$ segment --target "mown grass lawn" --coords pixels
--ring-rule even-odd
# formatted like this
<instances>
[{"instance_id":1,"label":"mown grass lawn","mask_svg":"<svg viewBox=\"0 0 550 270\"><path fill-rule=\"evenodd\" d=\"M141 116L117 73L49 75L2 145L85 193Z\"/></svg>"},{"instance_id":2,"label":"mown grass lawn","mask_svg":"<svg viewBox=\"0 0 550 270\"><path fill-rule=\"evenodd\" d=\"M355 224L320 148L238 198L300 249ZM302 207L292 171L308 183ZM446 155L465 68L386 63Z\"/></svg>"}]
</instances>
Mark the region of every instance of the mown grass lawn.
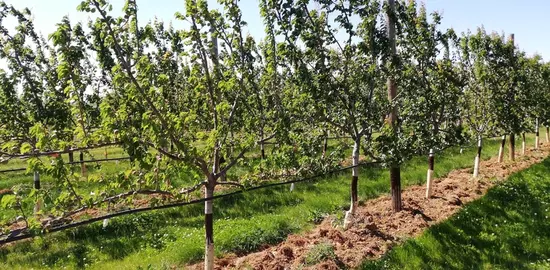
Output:
<instances>
[{"instance_id":1,"label":"mown grass lawn","mask_svg":"<svg viewBox=\"0 0 550 270\"><path fill-rule=\"evenodd\" d=\"M17 171L19 172L0 173L0 189L10 188L15 185L25 185L32 186L33 180L33 174L25 171ZM96 163L92 162L86 164L89 174L99 173L106 174L115 174L128 168L129 166L129 161L125 160L117 162L101 162L101 171L99 171L95 168ZM108 154L108 158L114 158L127 157L127 155L122 148L118 147L105 147L107 148L93 149L88 152L96 159L104 159L104 150L106 149ZM16 169L21 168L27 168L27 160L19 159L14 159L5 164L0 164L0 170ZM41 181L45 183L52 181L51 177L46 175L41 176ZM74 161L79 161L79 152L74 152ZM62 156L65 162L69 161L68 154L63 154ZM84 160L92 160L90 155L85 155ZM81 166L77 164L72 166L77 170ZM43 158L43 160L47 160L47 158Z\"/></svg>"},{"instance_id":2,"label":"mown grass lawn","mask_svg":"<svg viewBox=\"0 0 550 270\"><path fill-rule=\"evenodd\" d=\"M365 262L361 269L550 269L550 158L543 162L513 175L506 181L494 187L483 197L469 204L458 213L448 220L430 228L420 237L406 241L403 245L395 248L381 260Z\"/></svg>"},{"instance_id":3,"label":"mown grass lawn","mask_svg":"<svg viewBox=\"0 0 550 270\"><path fill-rule=\"evenodd\" d=\"M129 269L146 268L161 269L171 267L183 267L185 264L201 260L203 255L204 236L203 221L203 204L122 217L113 219L107 228L103 229L100 223L62 232L0 248L0 269L54 268ZM262 245L280 242L289 234L306 230L314 226L314 222L328 214L342 215L349 203L349 172L326 177L316 182L298 184L293 192L288 192L288 186L253 191L215 201L214 206L214 237L216 250L219 255L229 252L244 253L256 250ZM387 170L380 168L362 168L360 172L359 195L362 202L389 192L389 178ZM455 169L472 166L476 148L470 146L461 155L458 148L450 148L437 157L435 177L440 177ZM426 157L415 157L402 167L402 186L425 183ZM485 140L482 158L486 159L497 154L499 142L495 140ZM533 137L529 136L529 146L533 141Z\"/></svg>"}]
</instances>

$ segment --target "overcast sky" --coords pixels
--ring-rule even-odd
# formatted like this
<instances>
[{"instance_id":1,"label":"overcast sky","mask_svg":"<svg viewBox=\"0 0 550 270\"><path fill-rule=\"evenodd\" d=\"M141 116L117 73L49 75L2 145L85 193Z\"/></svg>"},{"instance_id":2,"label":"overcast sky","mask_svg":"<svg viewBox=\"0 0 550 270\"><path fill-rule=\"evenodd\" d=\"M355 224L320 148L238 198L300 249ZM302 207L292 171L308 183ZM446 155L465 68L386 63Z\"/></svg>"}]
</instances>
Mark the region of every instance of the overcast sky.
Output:
<instances>
[{"instance_id":1,"label":"overcast sky","mask_svg":"<svg viewBox=\"0 0 550 270\"><path fill-rule=\"evenodd\" d=\"M507 34L514 33L517 45L529 54L540 53L547 62L550 58L550 39L549 35L550 21L550 0L424 0L428 11L440 11L443 15L442 28L452 27L459 33L470 29L475 30L479 26L484 25L487 31L505 32ZM42 34L47 35L55 30L55 24L59 22L63 16L68 15L72 21L87 21L88 14L76 12L76 7L82 0L5 0L8 4L12 4L18 8L28 7L32 10L36 27ZM157 17L167 22L174 20L174 13L178 11L183 12L185 0L138 0L139 14L141 22ZM258 38L263 37L264 26L260 17L257 0L241 0L241 7L243 11L243 19L248 22L250 34ZM114 7L115 16L121 10L124 0L110 0ZM212 7L216 6L214 1L209 0ZM174 23L176 27L182 24Z\"/></svg>"}]
</instances>

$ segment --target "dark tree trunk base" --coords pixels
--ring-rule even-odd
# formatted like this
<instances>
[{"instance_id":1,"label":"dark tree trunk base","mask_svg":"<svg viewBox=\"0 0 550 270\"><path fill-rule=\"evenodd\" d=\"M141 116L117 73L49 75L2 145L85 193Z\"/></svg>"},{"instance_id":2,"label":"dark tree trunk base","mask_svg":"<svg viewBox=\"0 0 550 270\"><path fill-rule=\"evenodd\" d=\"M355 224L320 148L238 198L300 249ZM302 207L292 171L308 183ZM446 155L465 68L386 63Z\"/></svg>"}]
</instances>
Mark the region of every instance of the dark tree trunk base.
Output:
<instances>
[{"instance_id":1,"label":"dark tree trunk base","mask_svg":"<svg viewBox=\"0 0 550 270\"><path fill-rule=\"evenodd\" d=\"M357 203L358 199L357 191L358 189L358 176L352 176L351 187L351 193L352 201L353 203Z\"/></svg>"},{"instance_id":2,"label":"dark tree trunk base","mask_svg":"<svg viewBox=\"0 0 550 270\"><path fill-rule=\"evenodd\" d=\"M400 167L391 167L390 170L391 191L392 201L392 208L394 212L398 212L402 210L401 193L401 182L400 171Z\"/></svg>"},{"instance_id":3,"label":"dark tree trunk base","mask_svg":"<svg viewBox=\"0 0 550 270\"><path fill-rule=\"evenodd\" d=\"M34 188L38 190L41 189L40 176L38 172L34 172Z\"/></svg>"},{"instance_id":4,"label":"dark tree trunk base","mask_svg":"<svg viewBox=\"0 0 550 270\"><path fill-rule=\"evenodd\" d=\"M435 158L433 153L432 152L429 156L428 161L428 169L433 171L434 169L435 162Z\"/></svg>"}]
</instances>

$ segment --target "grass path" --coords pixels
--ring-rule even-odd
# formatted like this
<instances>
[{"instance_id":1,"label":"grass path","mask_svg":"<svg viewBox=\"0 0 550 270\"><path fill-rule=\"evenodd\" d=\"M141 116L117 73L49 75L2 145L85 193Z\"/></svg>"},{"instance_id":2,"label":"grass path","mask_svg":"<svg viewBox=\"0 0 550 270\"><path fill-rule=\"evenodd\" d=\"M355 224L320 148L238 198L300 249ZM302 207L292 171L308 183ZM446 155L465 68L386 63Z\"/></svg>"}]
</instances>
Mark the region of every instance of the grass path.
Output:
<instances>
[{"instance_id":1,"label":"grass path","mask_svg":"<svg viewBox=\"0 0 550 270\"><path fill-rule=\"evenodd\" d=\"M545 161L513 175L506 181L491 189L484 197L469 204L458 213L448 220L432 227L416 239L412 239L397 247L380 260L365 262L361 269L550 269L550 157Z\"/></svg>"},{"instance_id":2,"label":"grass path","mask_svg":"<svg viewBox=\"0 0 550 270\"><path fill-rule=\"evenodd\" d=\"M93 269L127 269L146 268L161 269L176 265L182 266L202 259L204 238L203 233L203 205L195 205L185 207L117 218L112 220L109 227L103 229L99 223L0 248L0 269L36 269L63 268L74 269L86 267ZM289 192L287 187L253 191L216 201L214 205L214 225L216 252L220 255L229 252L246 253L258 250L262 245L281 242L288 234L308 230L325 215L332 214L342 215L349 203L349 174L345 173L326 178L314 183L299 184L293 192ZM365 201L389 192L389 179L387 170L376 168L364 168L360 170L359 191L360 200ZM437 156L435 177L440 177L453 170L472 166L475 149L471 147L460 154L458 148L452 148ZM424 183L426 172L426 157L417 157L406 163L402 171L402 182L404 186ZM485 140L482 158L486 159L498 153L498 140ZM533 145L533 136L528 136L528 144Z\"/></svg>"}]
</instances>

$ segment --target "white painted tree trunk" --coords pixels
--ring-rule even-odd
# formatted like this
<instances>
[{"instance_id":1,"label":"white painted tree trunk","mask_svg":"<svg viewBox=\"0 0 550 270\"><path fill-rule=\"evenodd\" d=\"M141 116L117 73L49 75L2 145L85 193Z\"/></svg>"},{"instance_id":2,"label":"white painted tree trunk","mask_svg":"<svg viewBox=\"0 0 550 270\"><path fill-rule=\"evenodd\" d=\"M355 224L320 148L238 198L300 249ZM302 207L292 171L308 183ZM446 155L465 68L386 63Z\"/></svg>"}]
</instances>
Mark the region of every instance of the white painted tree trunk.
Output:
<instances>
[{"instance_id":1,"label":"white painted tree trunk","mask_svg":"<svg viewBox=\"0 0 550 270\"><path fill-rule=\"evenodd\" d=\"M463 154L463 148L460 148L460 154Z\"/></svg>"},{"instance_id":2,"label":"white painted tree trunk","mask_svg":"<svg viewBox=\"0 0 550 270\"><path fill-rule=\"evenodd\" d=\"M290 190L291 193L295 188L295 183L291 183Z\"/></svg>"},{"instance_id":3,"label":"white painted tree trunk","mask_svg":"<svg viewBox=\"0 0 550 270\"><path fill-rule=\"evenodd\" d=\"M501 144L499 150L498 161L499 163L503 162L504 150L505 143L506 137L506 135L503 135L502 137Z\"/></svg>"},{"instance_id":4,"label":"white painted tree trunk","mask_svg":"<svg viewBox=\"0 0 550 270\"><path fill-rule=\"evenodd\" d=\"M209 200L205 202L205 241L205 247L204 270L214 270L214 253L213 228L213 200ZM209 198L213 196L213 188L209 182L206 187L205 198Z\"/></svg>"},{"instance_id":5,"label":"white painted tree trunk","mask_svg":"<svg viewBox=\"0 0 550 270\"><path fill-rule=\"evenodd\" d=\"M428 160L427 180L426 197L427 199L431 198L433 192L432 188L433 184L433 180L434 164L434 150L432 149L430 149Z\"/></svg>"},{"instance_id":6,"label":"white painted tree trunk","mask_svg":"<svg viewBox=\"0 0 550 270\"><path fill-rule=\"evenodd\" d=\"M550 143L550 127L547 126L546 129L546 142L549 143Z\"/></svg>"},{"instance_id":7,"label":"white painted tree trunk","mask_svg":"<svg viewBox=\"0 0 550 270\"><path fill-rule=\"evenodd\" d=\"M478 146L477 153L475 158L473 176L475 178L477 178L479 174L480 164L480 159L482 147L482 140L481 136L479 136L478 141Z\"/></svg>"},{"instance_id":8,"label":"white painted tree trunk","mask_svg":"<svg viewBox=\"0 0 550 270\"><path fill-rule=\"evenodd\" d=\"M354 216L356 212L357 204L357 186L359 170L358 166L359 162L359 157L360 139L356 139L353 150L352 155L352 163L354 167L352 169L351 195L351 202L349 211L346 212L344 223L344 229L348 229L353 225L354 221Z\"/></svg>"}]
</instances>

